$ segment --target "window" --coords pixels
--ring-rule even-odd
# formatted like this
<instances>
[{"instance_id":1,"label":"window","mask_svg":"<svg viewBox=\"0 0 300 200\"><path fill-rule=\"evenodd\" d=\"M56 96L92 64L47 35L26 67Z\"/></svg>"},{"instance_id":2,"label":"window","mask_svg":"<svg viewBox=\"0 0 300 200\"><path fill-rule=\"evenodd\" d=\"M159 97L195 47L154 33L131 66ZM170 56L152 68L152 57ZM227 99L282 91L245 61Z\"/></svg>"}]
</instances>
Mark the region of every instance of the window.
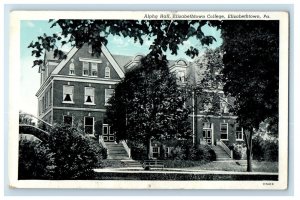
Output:
<instances>
[{"instance_id":1,"label":"window","mask_svg":"<svg viewBox=\"0 0 300 200\"><path fill-rule=\"evenodd\" d=\"M94 118L92 117L85 117L84 120L84 130L85 134L93 134L94 132Z\"/></svg>"},{"instance_id":2,"label":"window","mask_svg":"<svg viewBox=\"0 0 300 200\"><path fill-rule=\"evenodd\" d=\"M220 126L221 138L219 139L223 140L227 140L228 138L228 124L226 123L221 123Z\"/></svg>"},{"instance_id":3,"label":"window","mask_svg":"<svg viewBox=\"0 0 300 200\"><path fill-rule=\"evenodd\" d=\"M169 157L170 151L170 147L166 147L165 152L165 157Z\"/></svg>"},{"instance_id":4,"label":"window","mask_svg":"<svg viewBox=\"0 0 300 200\"><path fill-rule=\"evenodd\" d=\"M75 75L75 66L73 62L69 65L69 75Z\"/></svg>"},{"instance_id":5,"label":"window","mask_svg":"<svg viewBox=\"0 0 300 200\"><path fill-rule=\"evenodd\" d=\"M63 116L63 123L66 125L70 125L71 127L73 123L72 120L72 116Z\"/></svg>"},{"instance_id":6,"label":"window","mask_svg":"<svg viewBox=\"0 0 300 200\"><path fill-rule=\"evenodd\" d=\"M83 76L88 76L89 74L89 63L87 62L83 62Z\"/></svg>"},{"instance_id":7,"label":"window","mask_svg":"<svg viewBox=\"0 0 300 200\"><path fill-rule=\"evenodd\" d=\"M98 74L98 72L97 63L91 63L91 76L97 76Z\"/></svg>"},{"instance_id":8,"label":"window","mask_svg":"<svg viewBox=\"0 0 300 200\"><path fill-rule=\"evenodd\" d=\"M52 87L50 87L49 92L49 102L48 103L50 107L52 103Z\"/></svg>"},{"instance_id":9,"label":"window","mask_svg":"<svg viewBox=\"0 0 300 200\"><path fill-rule=\"evenodd\" d=\"M185 73L183 71L179 71L178 74L178 76L179 82L184 83L185 81Z\"/></svg>"},{"instance_id":10,"label":"window","mask_svg":"<svg viewBox=\"0 0 300 200\"><path fill-rule=\"evenodd\" d=\"M105 78L110 78L110 68L107 66L105 69Z\"/></svg>"},{"instance_id":11,"label":"window","mask_svg":"<svg viewBox=\"0 0 300 200\"><path fill-rule=\"evenodd\" d=\"M221 113L228 113L228 108L226 99L221 99L220 102L220 109Z\"/></svg>"},{"instance_id":12,"label":"window","mask_svg":"<svg viewBox=\"0 0 300 200\"><path fill-rule=\"evenodd\" d=\"M90 87L85 87L85 95L84 99L85 97L84 102L86 104L93 104L93 105L95 104L94 97L94 88Z\"/></svg>"},{"instance_id":13,"label":"window","mask_svg":"<svg viewBox=\"0 0 300 200\"><path fill-rule=\"evenodd\" d=\"M64 85L63 88L63 103L73 103L73 98L74 86Z\"/></svg>"},{"instance_id":14,"label":"window","mask_svg":"<svg viewBox=\"0 0 300 200\"><path fill-rule=\"evenodd\" d=\"M243 140L243 128L241 127L237 124L235 126L236 140Z\"/></svg>"},{"instance_id":15,"label":"window","mask_svg":"<svg viewBox=\"0 0 300 200\"><path fill-rule=\"evenodd\" d=\"M109 102L110 97L113 95L114 89L105 89L105 105L109 105L108 100Z\"/></svg>"},{"instance_id":16,"label":"window","mask_svg":"<svg viewBox=\"0 0 300 200\"><path fill-rule=\"evenodd\" d=\"M154 158L158 158L159 156L159 147L152 147L152 157Z\"/></svg>"}]
</instances>

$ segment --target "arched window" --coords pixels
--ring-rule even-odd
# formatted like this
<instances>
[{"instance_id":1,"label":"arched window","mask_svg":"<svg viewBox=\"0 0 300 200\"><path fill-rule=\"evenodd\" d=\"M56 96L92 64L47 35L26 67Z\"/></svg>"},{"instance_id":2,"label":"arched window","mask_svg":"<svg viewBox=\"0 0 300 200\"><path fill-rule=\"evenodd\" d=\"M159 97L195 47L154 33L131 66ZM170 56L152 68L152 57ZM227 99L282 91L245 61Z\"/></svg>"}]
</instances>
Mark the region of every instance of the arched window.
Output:
<instances>
[{"instance_id":1,"label":"arched window","mask_svg":"<svg viewBox=\"0 0 300 200\"><path fill-rule=\"evenodd\" d=\"M105 69L105 78L110 78L110 67L106 66Z\"/></svg>"},{"instance_id":2,"label":"arched window","mask_svg":"<svg viewBox=\"0 0 300 200\"><path fill-rule=\"evenodd\" d=\"M71 64L70 62L69 69L69 75L75 75L75 66L73 62Z\"/></svg>"}]
</instances>

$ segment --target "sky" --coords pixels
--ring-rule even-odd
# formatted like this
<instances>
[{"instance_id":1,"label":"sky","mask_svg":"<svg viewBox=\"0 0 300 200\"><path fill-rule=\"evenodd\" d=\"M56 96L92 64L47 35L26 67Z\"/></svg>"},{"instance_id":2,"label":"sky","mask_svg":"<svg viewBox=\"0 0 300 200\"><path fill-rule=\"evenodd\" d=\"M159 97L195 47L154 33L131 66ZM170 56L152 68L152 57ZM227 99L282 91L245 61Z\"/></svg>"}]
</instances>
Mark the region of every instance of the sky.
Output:
<instances>
[{"instance_id":1,"label":"sky","mask_svg":"<svg viewBox=\"0 0 300 200\"><path fill-rule=\"evenodd\" d=\"M38 36L44 33L48 35L55 33L59 34L61 30L57 25L52 28L49 27L52 25L45 20L22 20L20 26L21 31L20 34L20 56L21 64L20 68L21 72L20 83L20 109L24 112L32 114L37 116L38 110L38 103L37 98L35 95L39 88L40 84L40 75L38 72L38 66L32 68L34 58L31 54L32 49L29 49L28 46L30 42L35 41ZM139 54L147 54L149 51L149 47L153 40L146 40L142 46L138 43L134 43L133 39L128 38L124 38L120 36L108 36L108 43L107 47L112 54L133 56ZM199 49L200 54L208 47L203 47L195 38L191 38L183 44L179 46L179 50L177 55L171 55L169 51L166 51L167 59L172 60L176 60L182 58L192 62L192 60L190 57L186 56L184 52L192 45ZM209 48L215 48L219 47L222 43L221 35L220 30L207 26L201 27L205 35L210 35L215 37L217 41L210 45ZM67 52L72 48L68 45L64 45L62 50Z\"/></svg>"}]
</instances>

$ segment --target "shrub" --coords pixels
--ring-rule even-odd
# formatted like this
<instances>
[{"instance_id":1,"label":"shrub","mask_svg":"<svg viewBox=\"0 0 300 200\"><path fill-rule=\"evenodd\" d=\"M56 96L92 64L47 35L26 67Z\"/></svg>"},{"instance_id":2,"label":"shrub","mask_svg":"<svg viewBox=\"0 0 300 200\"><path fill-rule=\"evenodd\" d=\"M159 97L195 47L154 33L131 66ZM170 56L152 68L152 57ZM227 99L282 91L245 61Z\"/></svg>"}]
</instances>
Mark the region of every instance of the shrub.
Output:
<instances>
[{"instance_id":1,"label":"shrub","mask_svg":"<svg viewBox=\"0 0 300 200\"><path fill-rule=\"evenodd\" d=\"M266 161L270 161L277 162L278 160L278 142L272 141L268 142L264 145L264 160Z\"/></svg>"},{"instance_id":2,"label":"shrub","mask_svg":"<svg viewBox=\"0 0 300 200\"><path fill-rule=\"evenodd\" d=\"M278 140L263 139L260 135L258 135L253 138L253 146L252 151L253 155L253 159L261 161L278 161Z\"/></svg>"},{"instance_id":3,"label":"shrub","mask_svg":"<svg viewBox=\"0 0 300 200\"><path fill-rule=\"evenodd\" d=\"M233 159L237 160L246 159L247 155L246 157L246 149L245 145L239 144L232 144L233 155Z\"/></svg>"},{"instance_id":4,"label":"shrub","mask_svg":"<svg viewBox=\"0 0 300 200\"><path fill-rule=\"evenodd\" d=\"M127 144L131 150L131 155L132 159L137 160L146 160L148 159L147 150L146 146L142 144L140 144L137 142L132 141L128 141Z\"/></svg>"},{"instance_id":5,"label":"shrub","mask_svg":"<svg viewBox=\"0 0 300 200\"><path fill-rule=\"evenodd\" d=\"M54 157L53 153L50 151L49 147L38 140L29 140L21 138L19 142L19 155L18 178L21 179L50 179L53 177L55 168Z\"/></svg>"},{"instance_id":6,"label":"shrub","mask_svg":"<svg viewBox=\"0 0 300 200\"><path fill-rule=\"evenodd\" d=\"M56 166L54 179L60 179L64 180L71 179L88 179L94 175L93 167L94 169L101 158L99 152L99 148L97 148L98 144L94 142L88 137L83 135L83 132L79 130L69 126L56 125L50 132L49 146L51 150L54 154L55 162Z\"/></svg>"}]
</instances>

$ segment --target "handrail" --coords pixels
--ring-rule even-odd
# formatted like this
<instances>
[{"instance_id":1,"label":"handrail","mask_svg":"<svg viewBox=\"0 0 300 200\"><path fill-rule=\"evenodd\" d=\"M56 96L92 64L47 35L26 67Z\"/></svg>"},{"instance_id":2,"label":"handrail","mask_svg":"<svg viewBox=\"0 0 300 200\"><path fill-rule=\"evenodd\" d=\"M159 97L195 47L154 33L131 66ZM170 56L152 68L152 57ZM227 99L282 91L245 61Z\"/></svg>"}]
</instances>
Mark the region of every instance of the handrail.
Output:
<instances>
[{"instance_id":1,"label":"handrail","mask_svg":"<svg viewBox=\"0 0 300 200\"><path fill-rule=\"evenodd\" d=\"M99 135L99 142L102 146L103 148L107 149L107 147L102 136L103 135Z\"/></svg>"},{"instance_id":2,"label":"handrail","mask_svg":"<svg viewBox=\"0 0 300 200\"><path fill-rule=\"evenodd\" d=\"M32 117L46 124L47 126L48 124L51 128L52 126L53 125L49 123L40 118L37 117L31 114L27 113L21 113L18 115L23 115Z\"/></svg>"},{"instance_id":3,"label":"handrail","mask_svg":"<svg viewBox=\"0 0 300 200\"><path fill-rule=\"evenodd\" d=\"M24 129L21 129L19 130L19 134L28 134L33 135L43 141L47 142L49 139L50 134L48 132L41 129L35 126L26 124L19 124L19 127ZM37 131L31 131L33 130L31 129L30 133L29 131L28 133L28 129L25 128L32 128L34 129Z\"/></svg>"},{"instance_id":4,"label":"handrail","mask_svg":"<svg viewBox=\"0 0 300 200\"><path fill-rule=\"evenodd\" d=\"M131 150L128 146L125 140L122 140L120 141L127 153L129 157L130 159L131 157Z\"/></svg>"},{"instance_id":5,"label":"handrail","mask_svg":"<svg viewBox=\"0 0 300 200\"><path fill-rule=\"evenodd\" d=\"M222 139L221 141L220 139L219 144L223 149L230 157L231 158L233 159L233 155L232 150L229 149L225 143L223 143Z\"/></svg>"}]
</instances>

